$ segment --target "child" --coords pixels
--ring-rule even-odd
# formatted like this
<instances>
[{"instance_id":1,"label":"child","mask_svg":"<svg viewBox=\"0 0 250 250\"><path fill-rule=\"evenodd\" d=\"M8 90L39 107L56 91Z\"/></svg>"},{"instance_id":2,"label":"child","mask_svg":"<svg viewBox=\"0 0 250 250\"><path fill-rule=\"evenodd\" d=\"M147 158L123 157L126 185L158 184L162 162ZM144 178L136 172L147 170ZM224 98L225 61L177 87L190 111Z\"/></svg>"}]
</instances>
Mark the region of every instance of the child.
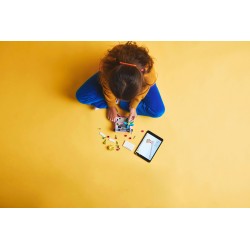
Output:
<instances>
[{"instance_id":1,"label":"child","mask_svg":"<svg viewBox=\"0 0 250 250\"><path fill-rule=\"evenodd\" d=\"M116 106L119 102L120 107L125 110L130 112L129 117L129 121L133 121L137 115L141 115L153 117L160 117L166 111L158 89L155 82L156 80L156 75L153 65L154 63L152 58L150 57L146 48L138 46L135 42L128 42L125 44L120 44L109 50L105 57L100 61L100 71L87 80L78 90L76 93L76 97L81 103L95 106L97 108L108 108L107 117L110 121L115 122L118 114L117 111Z\"/></svg>"}]
</instances>

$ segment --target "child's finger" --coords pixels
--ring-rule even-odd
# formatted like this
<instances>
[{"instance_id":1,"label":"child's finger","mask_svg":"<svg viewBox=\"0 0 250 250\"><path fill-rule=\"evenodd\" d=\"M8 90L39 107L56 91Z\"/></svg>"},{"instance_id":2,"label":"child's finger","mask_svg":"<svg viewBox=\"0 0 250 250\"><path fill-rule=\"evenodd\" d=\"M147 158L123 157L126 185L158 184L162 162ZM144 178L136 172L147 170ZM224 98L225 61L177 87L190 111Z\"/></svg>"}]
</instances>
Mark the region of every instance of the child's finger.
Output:
<instances>
[{"instance_id":1,"label":"child's finger","mask_svg":"<svg viewBox=\"0 0 250 250\"><path fill-rule=\"evenodd\" d=\"M135 117L135 115L134 117L133 115L129 117L129 122L134 121Z\"/></svg>"}]
</instances>

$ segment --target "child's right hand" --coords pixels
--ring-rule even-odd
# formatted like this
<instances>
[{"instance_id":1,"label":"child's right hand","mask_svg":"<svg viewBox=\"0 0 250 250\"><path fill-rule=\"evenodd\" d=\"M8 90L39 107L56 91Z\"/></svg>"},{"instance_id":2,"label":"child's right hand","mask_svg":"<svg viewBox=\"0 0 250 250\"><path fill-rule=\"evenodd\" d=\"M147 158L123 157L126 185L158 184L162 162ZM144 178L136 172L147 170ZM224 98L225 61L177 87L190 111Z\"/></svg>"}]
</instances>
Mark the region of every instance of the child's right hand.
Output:
<instances>
[{"instance_id":1,"label":"child's right hand","mask_svg":"<svg viewBox=\"0 0 250 250\"><path fill-rule=\"evenodd\" d=\"M116 108L114 107L110 107L108 108L107 117L108 119L113 122L116 122L116 120L118 113Z\"/></svg>"}]
</instances>

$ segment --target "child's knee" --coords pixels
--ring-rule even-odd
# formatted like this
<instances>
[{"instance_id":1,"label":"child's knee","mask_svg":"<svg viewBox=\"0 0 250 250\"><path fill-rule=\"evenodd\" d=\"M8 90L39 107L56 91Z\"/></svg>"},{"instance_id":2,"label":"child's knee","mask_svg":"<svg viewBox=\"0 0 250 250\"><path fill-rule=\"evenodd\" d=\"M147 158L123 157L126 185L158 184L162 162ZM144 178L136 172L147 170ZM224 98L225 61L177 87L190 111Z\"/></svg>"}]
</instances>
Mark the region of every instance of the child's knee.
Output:
<instances>
[{"instance_id":1,"label":"child's knee","mask_svg":"<svg viewBox=\"0 0 250 250\"><path fill-rule=\"evenodd\" d=\"M86 101L86 96L81 93L81 89L78 89L76 92L75 96L77 100L81 103L86 104L87 100Z\"/></svg>"},{"instance_id":2,"label":"child's knee","mask_svg":"<svg viewBox=\"0 0 250 250\"><path fill-rule=\"evenodd\" d=\"M151 117L156 118L158 118L162 116L165 112L165 106L162 106L162 107L158 109L155 111L151 111Z\"/></svg>"}]
</instances>

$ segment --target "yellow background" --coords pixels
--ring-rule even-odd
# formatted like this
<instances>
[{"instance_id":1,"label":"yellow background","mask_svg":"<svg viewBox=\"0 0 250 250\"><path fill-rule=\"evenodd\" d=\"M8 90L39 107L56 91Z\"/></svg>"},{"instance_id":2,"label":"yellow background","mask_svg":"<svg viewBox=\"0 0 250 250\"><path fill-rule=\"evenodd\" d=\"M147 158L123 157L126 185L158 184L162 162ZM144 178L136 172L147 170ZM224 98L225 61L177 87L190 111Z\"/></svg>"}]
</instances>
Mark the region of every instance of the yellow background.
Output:
<instances>
[{"instance_id":1,"label":"yellow background","mask_svg":"<svg viewBox=\"0 0 250 250\"><path fill-rule=\"evenodd\" d=\"M250 114L249 110L250 104L250 42L139 42L139 44L147 46L155 60L155 66L158 73L157 82L166 106L167 112L163 117L157 119L139 116L135 121L134 144L138 144L143 135L140 130L150 130L163 137L165 141L150 164L137 157L133 153L122 147L119 152L110 152L106 150L99 135L98 127L106 134L114 137L111 124L106 118L106 110L94 111L91 107L78 103L75 98L75 93L85 80L97 71L99 61L108 50L118 42L0 42L0 113L1 117L0 128L0 207L250 207ZM124 137L118 133L118 139L122 144Z\"/></svg>"}]
</instances>

